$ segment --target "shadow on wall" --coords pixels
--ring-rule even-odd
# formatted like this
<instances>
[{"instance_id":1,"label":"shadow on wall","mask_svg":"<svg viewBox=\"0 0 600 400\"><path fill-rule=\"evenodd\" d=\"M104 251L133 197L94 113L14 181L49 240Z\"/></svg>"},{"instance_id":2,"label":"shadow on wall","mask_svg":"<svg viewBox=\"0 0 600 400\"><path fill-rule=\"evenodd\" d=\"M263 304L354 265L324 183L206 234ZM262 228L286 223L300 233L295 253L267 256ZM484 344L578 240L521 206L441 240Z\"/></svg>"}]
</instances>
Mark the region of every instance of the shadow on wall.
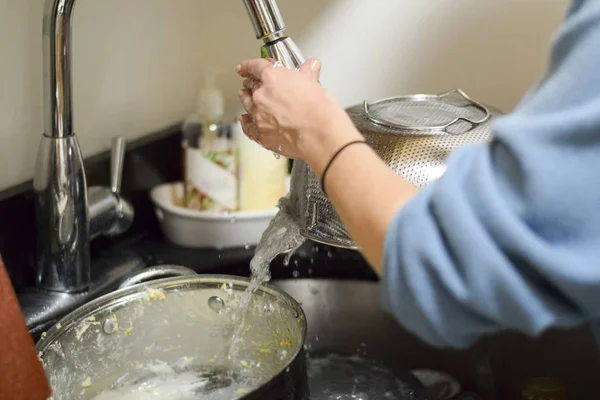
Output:
<instances>
[{"instance_id":1,"label":"shadow on wall","mask_svg":"<svg viewBox=\"0 0 600 400\"><path fill-rule=\"evenodd\" d=\"M486 2L486 7L465 7L461 15L455 14L440 15L435 24L443 25L445 33L428 46L429 51L420 57L421 67L412 80L416 85L410 89L441 92L458 86L476 99L499 107L509 112L530 87L536 84L545 72L551 36L563 14L559 2L549 2L545 5L531 1L525 1L518 5L518 10L513 9L500 2Z\"/></svg>"},{"instance_id":2,"label":"shadow on wall","mask_svg":"<svg viewBox=\"0 0 600 400\"><path fill-rule=\"evenodd\" d=\"M211 38L206 46L210 49L211 56L203 61L223 67L220 82L224 90L227 101L227 109L234 114L241 110L237 96L237 92L241 86L241 80L234 72L235 66L243 60L260 57L260 51L261 41L255 39L254 31L241 0L228 0L210 6L211 17L205 21L204 29ZM276 0L288 29L286 33L296 40L306 29L310 29L314 21L333 0ZM214 38L219 32L223 33L220 37Z\"/></svg>"},{"instance_id":3,"label":"shadow on wall","mask_svg":"<svg viewBox=\"0 0 600 400\"><path fill-rule=\"evenodd\" d=\"M475 98L508 111L512 108L528 88L538 80L544 72L550 36L562 19L569 1L565 0L541 3L531 0L523 1L481 2L469 0L423 0L416 2L405 0L334 0L316 17L311 25L306 25L297 38L306 55L316 55L324 60L323 84L333 91L345 106L400 94L421 93L440 93L459 86ZM296 20L289 18L288 24L296 27Z\"/></svg>"},{"instance_id":4,"label":"shadow on wall","mask_svg":"<svg viewBox=\"0 0 600 400\"><path fill-rule=\"evenodd\" d=\"M213 1L203 0L179 0L168 2L161 0L87 0L78 2L77 8L74 44L75 104L87 104L75 118L86 125L95 125L103 120L105 124L116 123L114 129L122 130L149 131L145 126L123 126L119 121L126 119L155 126L161 121L176 121L193 110L206 66L216 66L221 71L218 81L225 94L228 113L237 113L239 102L236 94L242 83L235 73L235 66L242 60L260 56L260 43L256 38L242 0ZM278 0L279 5L286 21L294 21L289 24L292 32L309 25L328 3L324 0L304 0L300 3L294 0ZM163 102L165 106L151 111L142 105L149 102ZM98 114L99 109L111 111L114 115L108 120ZM125 96L114 96L123 90L128 90ZM109 14L105 19L98 17ZM131 113L137 114L133 119Z\"/></svg>"},{"instance_id":5,"label":"shadow on wall","mask_svg":"<svg viewBox=\"0 0 600 400\"><path fill-rule=\"evenodd\" d=\"M277 0L292 35L307 56L317 56L325 62L321 81L346 106L393 95L422 92L441 92L458 86L478 100L508 110L543 73L549 36L561 19L568 1L505 0L501 1L455 0ZM245 59L258 57L260 44L254 37L242 0L77 0L73 30L73 67L74 127L86 157L109 148L111 136L120 135L133 139L178 122L193 110L201 83L203 68L210 63L220 69L219 83L224 92L229 116L237 115L241 109L236 95L242 81L234 72L235 65ZM44 0L0 0L0 33L12 39L3 41L0 75L6 78L0 96L0 137L12 144L0 149L0 158L6 168L0 168L0 187L5 188L31 178L42 126L42 55L41 26Z\"/></svg>"}]
</instances>

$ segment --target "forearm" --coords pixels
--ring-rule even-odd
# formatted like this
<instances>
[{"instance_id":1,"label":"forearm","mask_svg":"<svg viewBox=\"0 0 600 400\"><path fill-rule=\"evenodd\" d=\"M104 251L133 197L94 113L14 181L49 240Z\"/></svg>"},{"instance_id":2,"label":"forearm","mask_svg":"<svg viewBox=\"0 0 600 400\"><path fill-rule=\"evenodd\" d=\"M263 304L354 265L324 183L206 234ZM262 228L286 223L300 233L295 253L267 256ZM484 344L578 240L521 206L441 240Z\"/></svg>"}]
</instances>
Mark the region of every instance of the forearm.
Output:
<instances>
[{"instance_id":1,"label":"forearm","mask_svg":"<svg viewBox=\"0 0 600 400\"><path fill-rule=\"evenodd\" d=\"M327 194L350 235L360 248L363 254L378 274L382 272L383 244L388 227L396 211L412 198L418 189L399 178L379 157L368 145L356 144L345 148L335 159L328 170L324 182ZM322 152L328 156L315 157L309 160L309 164L318 177L322 177L323 171L333 155L346 143L361 137L352 124L346 124L339 122L335 131L328 131L329 135L346 139L334 141Z\"/></svg>"}]
</instances>

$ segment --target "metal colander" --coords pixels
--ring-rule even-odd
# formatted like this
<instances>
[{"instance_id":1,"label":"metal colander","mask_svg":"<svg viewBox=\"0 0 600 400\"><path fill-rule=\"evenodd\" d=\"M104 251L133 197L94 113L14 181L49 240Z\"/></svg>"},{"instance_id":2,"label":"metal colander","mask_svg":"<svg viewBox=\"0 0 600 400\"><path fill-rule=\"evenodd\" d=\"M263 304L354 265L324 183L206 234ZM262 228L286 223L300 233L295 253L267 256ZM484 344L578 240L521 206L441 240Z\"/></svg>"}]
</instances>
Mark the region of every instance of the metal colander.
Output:
<instances>
[{"instance_id":1,"label":"metal colander","mask_svg":"<svg viewBox=\"0 0 600 400\"><path fill-rule=\"evenodd\" d=\"M346 110L356 126L367 142L387 165L397 174L413 185L422 187L439 178L445 172L447 155L455 149L468 144L491 141L491 122L493 117L502 113L472 100L459 88L439 95L414 95L397 97L351 107ZM309 167L304 162L296 161L293 168L290 198L296 213L302 235L314 241L338 247L356 249L356 245L351 239L332 205L321 189L320 182Z\"/></svg>"}]
</instances>

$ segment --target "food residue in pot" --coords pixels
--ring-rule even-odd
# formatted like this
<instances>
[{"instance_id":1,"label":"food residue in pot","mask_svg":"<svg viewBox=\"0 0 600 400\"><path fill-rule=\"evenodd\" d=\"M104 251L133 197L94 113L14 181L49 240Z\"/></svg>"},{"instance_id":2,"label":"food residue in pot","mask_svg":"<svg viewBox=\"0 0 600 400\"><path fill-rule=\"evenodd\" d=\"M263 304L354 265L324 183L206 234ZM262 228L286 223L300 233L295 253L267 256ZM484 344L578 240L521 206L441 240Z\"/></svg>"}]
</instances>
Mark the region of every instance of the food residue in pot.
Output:
<instances>
[{"instance_id":1,"label":"food residue in pot","mask_svg":"<svg viewBox=\"0 0 600 400\"><path fill-rule=\"evenodd\" d=\"M82 383L81 386L84 388L89 388L91 385L91 377L88 376Z\"/></svg>"},{"instance_id":2,"label":"food residue in pot","mask_svg":"<svg viewBox=\"0 0 600 400\"><path fill-rule=\"evenodd\" d=\"M83 326L76 330L76 336L77 340L81 340L82 337L85 332L91 326L88 324L83 325Z\"/></svg>"},{"instance_id":3,"label":"food residue in pot","mask_svg":"<svg viewBox=\"0 0 600 400\"><path fill-rule=\"evenodd\" d=\"M166 298L164 292L160 289L146 288L146 293L143 298L146 303L151 303L149 302L153 300L164 301Z\"/></svg>"}]
</instances>

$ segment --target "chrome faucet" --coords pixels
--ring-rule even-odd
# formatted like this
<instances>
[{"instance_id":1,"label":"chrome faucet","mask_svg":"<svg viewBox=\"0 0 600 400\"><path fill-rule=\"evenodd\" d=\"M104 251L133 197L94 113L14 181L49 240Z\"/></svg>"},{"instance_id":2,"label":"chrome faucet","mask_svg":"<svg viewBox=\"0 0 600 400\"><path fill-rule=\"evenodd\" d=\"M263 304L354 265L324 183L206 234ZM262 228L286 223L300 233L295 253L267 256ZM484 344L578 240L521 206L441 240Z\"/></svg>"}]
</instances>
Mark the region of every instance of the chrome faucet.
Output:
<instances>
[{"instance_id":1,"label":"chrome faucet","mask_svg":"<svg viewBox=\"0 0 600 400\"><path fill-rule=\"evenodd\" d=\"M280 62L286 67L292 69L297 69L303 64L305 60L300 50L294 41L286 35L286 26L275 0L243 0L254 28L257 39L262 40L264 44L261 49L261 56L264 58L272 58Z\"/></svg>"},{"instance_id":2,"label":"chrome faucet","mask_svg":"<svg viewBox=\"0 0 600 400\"><path fill-rule=\"evenodd\" d=\"M63 315L88 301L117 288L121 280L146 267L144 260L135 254L124 254L115 258L95 260L95 278L92 282L90 251L90 240L100 235L117 235L127 230L133 222L134 209L120 194L121 178L125 148L125 141L119 137L113 142L110 187L87 187L86 178L80 147L73 130L72 121L71 29L75 0L45 0L43 27L44 95L44 130L39 147L34 177L35 207L37 231L37 278L36 287L26 289L19 294L19 301L28 326L32 332L40 333ZM274 0L243 0L255 29L257 39L264 41L260 55L278 60L285 66L293 70L305 62L297 46L285 33L285 25Z\"/></svg>"},{"instance_id":3,"label":"chrome faucet","mask_svg":"<svg viewBox=\"0 0 600 400\"><path fill-rule=\"evenodd\" d=\"M34 176L35 207L37 235L37 286L46 290L65 293L77 293L86 291L91 286L90 239L100 235L112 235L121 233L128 229L133 220L133 208L120 194L121 177L125 150L125 141L121 138L114 139L111 166L111 188L97 187L87 188L86 178L80 146L73 130L72 115L71 31L73 8L76 0L46 0L43 25L44 99L44 131L39 147Z\"/></svg>"},{"instance_id":4,"label":"chrome faucet","mask_svg":"<svg viewBox=\"0 0 600 400\"><path fill-rule=\"evenodd\" d=\"M90 240L100 234L112 235L122 233L131 225L133 218L133 207L119 195L125 142L118 138L113 145L111 180L111 188L87 188L85 171L80 146L73 130L72 111L71 32L75 0L46 0L43 24L44 100L44 131L39 147L34 177L35 207L37 230L37 286L46 290L64 293L76 293L86 291L91 283L90 252ZM262 56L274 58L289 68L295 69L304 62L301 52L293 41L285 35L285 24L274 0L243 0L255 29L256 37L264 42L261 50Z\"/></svg>"}]
</instances>

